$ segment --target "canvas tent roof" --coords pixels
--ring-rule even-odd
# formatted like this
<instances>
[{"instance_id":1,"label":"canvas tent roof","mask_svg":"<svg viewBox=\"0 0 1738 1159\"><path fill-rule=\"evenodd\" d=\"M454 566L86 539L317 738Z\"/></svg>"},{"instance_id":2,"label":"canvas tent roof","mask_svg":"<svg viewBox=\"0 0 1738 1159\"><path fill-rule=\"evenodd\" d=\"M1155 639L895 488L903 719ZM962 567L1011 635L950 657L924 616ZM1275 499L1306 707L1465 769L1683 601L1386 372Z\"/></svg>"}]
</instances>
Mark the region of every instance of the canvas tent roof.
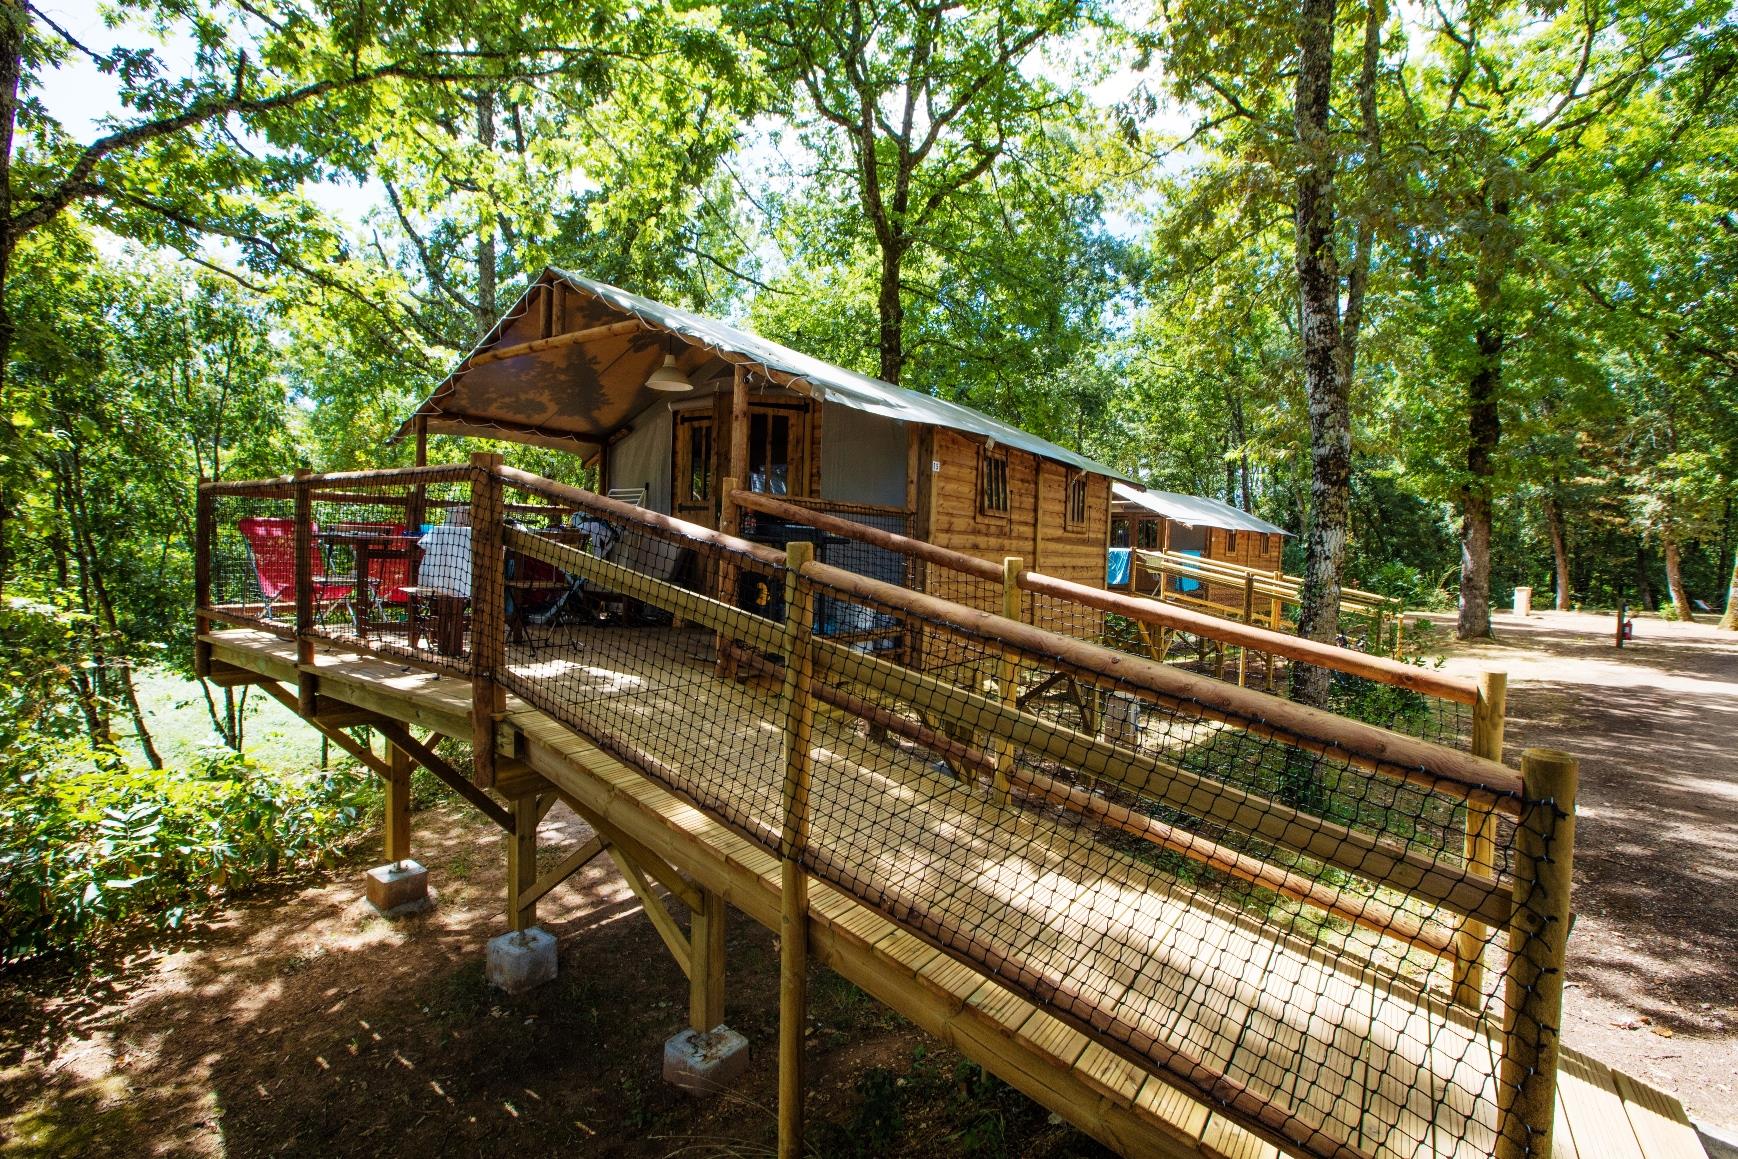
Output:
<instances>
[{"instance_id":1,"label":"canvas tent roof","mask_svg":"<svg viewBox=\"0 0 1738 1159\"><path fill-rule=\"evenodd\" d=\"M1207 527L1272 534L1291 535L1284 529L1216 499L1153 490L1141 491L1116 481L1112 486L1113 502L1125 502L1190 527Z\"/></svg>"},{"instance_id":2,"label":"canvas tent roof","mask_svg":"<svg viewBox=\"0 0 1738 1159\"><path fill-rule=\"evenodd\" d=\"M1090 472L1125 479L1113 469L971 409L842 368L712 319L552 267L547 268L483 341L467 355L418 410L432 433L477 435L589 453L602 446L646 406L666 396L647 390L643 383L667 352L676 354L682 371L696 382L707 382L741 365L764 373L770 380L822 400L891 419L940 426L976 435ZM489 353L556 334L599 329L596 337L495 360ZM630 322L623 333L601 332L618 322ZM411 427L408 420L394 438L403 437Z\"/></svg>"}]
</instances>

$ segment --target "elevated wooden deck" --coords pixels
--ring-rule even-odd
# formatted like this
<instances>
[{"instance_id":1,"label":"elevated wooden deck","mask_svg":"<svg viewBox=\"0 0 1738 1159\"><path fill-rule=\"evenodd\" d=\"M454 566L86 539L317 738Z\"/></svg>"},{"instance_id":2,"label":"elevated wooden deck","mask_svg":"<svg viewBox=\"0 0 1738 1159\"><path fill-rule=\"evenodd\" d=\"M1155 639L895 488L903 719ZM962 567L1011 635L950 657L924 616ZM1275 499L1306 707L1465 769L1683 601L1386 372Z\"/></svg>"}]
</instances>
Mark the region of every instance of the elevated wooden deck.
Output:
<instances>
[{"instance_id":1,"label":"elevated wooden deck","mask_svg":"<svg viewBox=\"0 0 1738 1159\"><path fill-rule=\"evenodd\" d=\"M1178 1046L1263 1099L1343 1142L1348 1153L1393 1156L1489 1154L1497 1050L1484 1027L1422 990L1276 935L1112 849L1086 862L1047 841L1045 825L964 793L936 794L926 762L888 745L872 761L823 714L815 724L814 794L848 798L859 811L847 828L838 809L821 810L810 842L839 867L874 861L893 916L922 928L925 914L981 928L993 940L997 926L1067 912L1051 960L1031 967L1073 993L1115 994L1114 1010L1071 1010L1081 1023L1108 1016ZM781 734L740 713L726 720L711 651L696 641L692 663L670 663L681 648L610 649L576 631L557 649L509 651L514 674L560 685L582 719L558 721L510 697L500 739L538 778L757 921L777 929L781 911L781 863L764 845L778 836L754 818L777 818ZM1124 1155L1267 1156L1280 1152L1210 1106L847 896L817 882L810 887L810 944L817 959ZM289 684L311 668L323 697L450 736L469 733L473 699L469 682L326 647L299 668L295 642L257 631L210 634L214 660ZM1677 1100L1565 1050L1558 1089L1556 1155L1704 1156ZM1092 916L1112 908L1139 915L1149 954L1138 971L1095 950ZM733 826L708 815L641 771L645 767L669 782L704 776L716 800L721 767L731 773ZM999 861L959 835L1019 824L1022 856ZM1345 1077L1331 1103L1299 1077L1324 1068Z\"/></svg>"}]
</instances>

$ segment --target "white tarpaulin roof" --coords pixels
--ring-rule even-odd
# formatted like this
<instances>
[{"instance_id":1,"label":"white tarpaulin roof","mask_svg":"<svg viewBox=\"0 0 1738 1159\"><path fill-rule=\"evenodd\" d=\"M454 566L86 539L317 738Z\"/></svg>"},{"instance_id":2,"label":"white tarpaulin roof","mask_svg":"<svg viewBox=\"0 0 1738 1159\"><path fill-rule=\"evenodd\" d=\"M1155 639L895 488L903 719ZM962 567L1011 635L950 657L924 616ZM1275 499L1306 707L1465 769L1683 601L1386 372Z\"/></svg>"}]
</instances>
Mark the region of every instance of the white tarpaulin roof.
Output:
<instances>
[{"instance_id":1,"label":"white tarpaulin roof","mask_svg":"<svg viewBox=\"0 0 1738 1159\"><path fill-rule=\"evenodd\" d=\"M1153 490L1141 491L1120 482L1113 482L1113 502L1124 502L1190 527L1208 527L1270 534L1291 535L1284 529L1223 502L1209 498Z\"/></svg>"}]
</instances>

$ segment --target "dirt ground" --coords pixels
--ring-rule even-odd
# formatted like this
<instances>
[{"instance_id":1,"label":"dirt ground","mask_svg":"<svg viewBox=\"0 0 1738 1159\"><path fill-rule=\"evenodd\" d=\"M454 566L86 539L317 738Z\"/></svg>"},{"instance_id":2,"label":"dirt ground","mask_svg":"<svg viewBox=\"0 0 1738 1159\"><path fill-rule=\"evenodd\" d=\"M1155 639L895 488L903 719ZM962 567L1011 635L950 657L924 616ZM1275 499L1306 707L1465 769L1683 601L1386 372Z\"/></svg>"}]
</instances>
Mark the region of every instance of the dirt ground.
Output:
<instances>
[{"instance_id":1,"label":"dirt ground","mask_svg":"<svg viewBox=\"0 0 1738 1159\"><path fill-rule=\"evenodd\" d=\"M177 946L118 954L96 971L71 974L62 966L23 971L0 981L0 1156L456 1155L711 1156L771 1155L775 1138L778 951L771 933L735 914L728 935L728 1022L751 1041L751 1074L727 1096L698 1101L661 1082L661 1044L686 1025L686 982L613 864L603 857L545 899L539 916L560 939L560 980L521 997L504 997L483 981L483 943L502 929L503 853L499 832L474 815L446 806L415 814L416 851L430 868L438 903L430 914L393 923L378 917L360 897L368 856L233 905ZM816 972L811 1001L811 1151L819 1156L956 1155L1106 1156L1103 1149L828 972ZM590 831L560 806L563 836L548 842L550 865Z\"/></svg>"},{"instance_id":2,"label":"dirt ground","mask_svg":"<svg viewBox=\"0 0 1738 1159\"><path fill-rule=\"evenodd\" d=\"M1615 648L1613 616L1547 611L1524 620L1504 613L1494 617L1495 641L1453 646L1448 663L1450 671L1504 670L1509 679L1506 749L1512 764L1527 745L1565 749L1581 756L1571 940L1567 975L1565 1043L1677 1095L1697 1121L1738 1131L1738 634L1718 631L1709 618L1695 625L1638 616L1632 643Z\"/></svg>"}]
</instances>

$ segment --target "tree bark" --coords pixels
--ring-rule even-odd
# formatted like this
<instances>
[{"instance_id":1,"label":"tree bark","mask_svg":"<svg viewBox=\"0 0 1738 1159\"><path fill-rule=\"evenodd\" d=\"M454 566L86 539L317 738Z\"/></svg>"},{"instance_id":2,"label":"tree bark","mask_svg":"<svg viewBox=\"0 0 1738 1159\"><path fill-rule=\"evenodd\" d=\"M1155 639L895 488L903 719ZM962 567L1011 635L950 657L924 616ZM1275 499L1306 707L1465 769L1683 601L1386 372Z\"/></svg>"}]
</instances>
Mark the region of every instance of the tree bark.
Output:
<instances>
[{"instance_id":1,"label":"tree bark","mask_svg":"<svg viewBox=\"0 0 1738 1159\"><path fill-rule=\"evenodd\" d=\"M23 50L29 15L21 0L0 0L0 422L10 427L11 406L8 373L14 330L7 289L11 261L17 240L13 229L10 166L16 119ZM10 574L9 530L14 499L6 477L0 473L0 597L4 594Z\"/></svg>"},{"instance_id":2,"label":"tree bark","mask_svg":"<svg viewBox=\"0 0 1738 1159\"><path fill-rule=\"evenodd\" d=\"M1552 543L1555 581L1555 609L1561 611L1570 610L1572 594L1571 571L1566 532L1559 503L1553 495L1547 494L1542 501L1543 509Z\"/></svg>"},{"instance_id":3,"label":"tree bark","mask_svg":"<svg viewBox=\"0 0 1738 1159\"><path fill-rule=\"evenodd\" d=\"M492 204L484 204L480 210L476 243L478 271L477 313L478 341L485 339L498 318L498 281L496 231L495 227L496 209ZM485 90L477 95L477 128L479 143L487 153L493 154L496 138L494 93Z\"/></svg>"},{"instance_id":4,"label":"tree bark","mask_svg":"<svg viewBox=\"0 0 1738 1159\"><path fill-rule=\"evenodd\" d=\"M1475 289L1481 319L1473 334L1478 360L1468 383L1468 440L1466 457L1467 483L1462 487L1460 531L1462 562L1457 635L1461 640L1490 637L1490 557L1495 461L1501 433L1499 406L1506 332L1503 316L1502 285L1512 243L1509 233L1510 202L1503 197L1488 199L1485 229L1479 238Z\"/></svg>"},{"instance_id":5,"label":"tree bark","mask_svg":"<svg viewBox=\"0 0 1738 1159\"><path fill-rule=\"evenodd\" d=\"M880 282L877 303L879 323L878 341L879 349L879 376L883 381L898 385L906 356L903 342L903 307L901 291L901 273L903 253L896 245L883 245Z\"/></svg>"},{"instance_id":6,"label":"tree bark","mask_svg":"<svg viewBox=\"0 0 1738 1159\"><path fill-rule=\"evenodd\" d=\"M1343 345L1340 311L1340 274L1335 247L1334 177L1337 162L1329 132L1336 0L1303 0L1299 28L1300 60L1294 107L1294 126L1300 155L1295 202L1295 258L1299 287L1299 311L1311 446L1310 509L1305 541L1306 557L1298 635L1331 644L1337 637L1342 568L1347 536L1351 450L1349 407L1350 358ZM1298 665L1293 667L1292 695L1302 703L1326 705L1332 673L1316 666Z\"/></svg>"},{"instance_id":7,"label":"tree bark","mask_svg":"<svg viewBox=\"0 0 1738 1159\"><path fill-rule=\"evenodd\" d=\"M1738 631L1738 552L1735 552L1726 605L1718 626L1721 630Z\"/></svg>"},{"instance_id":8,"label":"tree bark","mask_svg":"<svg viewBox=\"0 0 1738 1159\"><path fill-rule=\"evenodd\" d=\"M1662 550L1668 590L1678 618L1681 622L1690 623L1694 621L1693 608L1682 581L1680 548L1675 528L1668 522L1661 532Z\"/></svg>"}]
</instances>

